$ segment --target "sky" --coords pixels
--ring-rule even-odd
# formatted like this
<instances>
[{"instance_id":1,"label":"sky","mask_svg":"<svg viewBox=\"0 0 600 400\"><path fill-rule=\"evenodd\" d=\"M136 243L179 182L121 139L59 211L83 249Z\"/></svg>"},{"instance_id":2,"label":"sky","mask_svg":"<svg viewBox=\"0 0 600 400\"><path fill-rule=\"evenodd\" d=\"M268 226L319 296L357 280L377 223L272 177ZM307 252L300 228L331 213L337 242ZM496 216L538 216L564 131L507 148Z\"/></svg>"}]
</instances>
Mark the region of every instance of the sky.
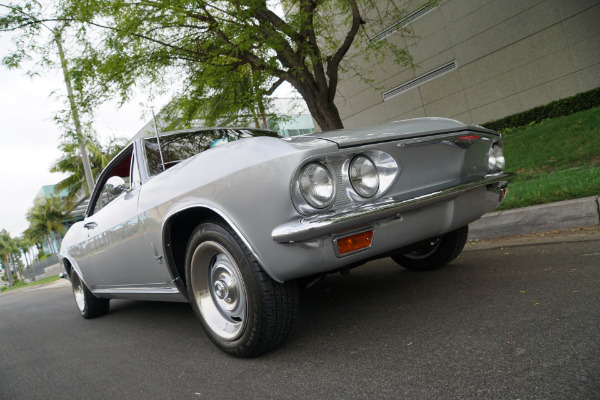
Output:
<instances>
[{"instance_id":1,"label":"sky","mask_svg":"<svg viewBox=\"0 0 600 400\"><path fill-rule=\"evenodd\" d=\"M26 213L32 207L34 198L42 186L55 184L67 176L57 173L49 173L50 167L61 155L58 146L60 142L61 131L53 120L54 115L66 106L66 90L61 70L49 70L32 79L26 73L30 65L18 70L9 70L0 64L0 229L6 229L13 237L20 236L27 227ZM157 112L168 100L167 95L157 98L151 103L139 94L128 103L119 108L116 101L104 105L95 111L93 128L103 144L112 136L130 139L148 122L144 117L150 118L152 108ZM7 55L13 47L11 40L4 35L0 35L0 59ZM293 95L290 85L282 85L273 96L288 98Z\"/></svg>"},{"instance_id":2,"label":"sky","mask_svg":"<svg viewBox=\"0 0 600 400\"><path fill-rule=\"evenodd\" d=\"M61 130L53 121L53 116L65 106L66 92L61 70L49 70L33 79L26 75L27 67L20 70L9 70L0 64L0 229L6 229L13 237L21 235L28 226L25 216L28 210L33 204L34 198L42 186L56 183L66 176L49 172L51 166L61 155L57 147L60 141ZM96 116L93 127L104 144L111 136L130 138L144 126L143 114L147 115L151 106L158 111L165 102L166 98L156 100L151 104L144 104L144 99L139 96L119 109L116 102L106 104L96 111ZM0 35L0 58L4 57L12 47L11 40Z\"/></svg>"}]
</instances>

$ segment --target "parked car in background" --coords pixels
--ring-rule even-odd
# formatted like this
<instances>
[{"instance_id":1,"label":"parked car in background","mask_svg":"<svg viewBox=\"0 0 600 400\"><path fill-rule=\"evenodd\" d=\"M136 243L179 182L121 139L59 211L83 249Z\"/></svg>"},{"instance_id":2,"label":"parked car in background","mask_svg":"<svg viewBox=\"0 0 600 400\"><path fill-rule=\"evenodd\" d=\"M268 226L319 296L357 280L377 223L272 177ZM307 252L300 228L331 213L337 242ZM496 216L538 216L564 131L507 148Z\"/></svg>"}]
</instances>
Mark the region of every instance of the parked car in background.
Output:
<instances>
[{"instance_id":1,"label":"parked car in background","mask_svg":"<svg viewBox=\"0 0 600 400\"><path fill-rule=\"evenodd\" d=\"M421 118L366 128L325 132L283 139L269 131L243 128L206 128L165 133L135 140L114 158L99 177L84 220L72 226L63 240L60 257L72 284L76 304L83 317L92 318L108 313L111 298L190 302L209 338L222 350L237 357L251 357L265 352L284 342L298 315L298 281L355 267L373 259L390 256L400 265L414 271L430 270L447 264L461 252L467 237L468 225L499 205L506 194L508 174L504 173L503 141L498 133L449 119Z\"/></svg>"}]
</instances>

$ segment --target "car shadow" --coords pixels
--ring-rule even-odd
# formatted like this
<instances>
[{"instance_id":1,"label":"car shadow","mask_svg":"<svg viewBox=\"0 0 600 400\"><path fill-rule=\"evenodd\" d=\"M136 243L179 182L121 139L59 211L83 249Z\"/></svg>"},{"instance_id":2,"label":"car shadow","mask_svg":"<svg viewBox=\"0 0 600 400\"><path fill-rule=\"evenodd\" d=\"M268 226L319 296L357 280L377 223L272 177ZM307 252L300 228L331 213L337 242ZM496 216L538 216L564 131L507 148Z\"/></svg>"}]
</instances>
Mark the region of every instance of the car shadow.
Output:
<instances>
[{"instance_id":1,"label":"car shadow","mask_svg":"<svg viewBox=\"0 0 600 400\"><path fill-rule=\"evenodd\" d=\"M459 261L435 271L418 273L408 271L400 267L389 258L368 263L351 271L350 275L344 277L339 274L329 275L323 280L301 291L300 314L294 331L281 349L285 351L327 344L331 340L352 342L357 335L367 337L374 335L385 336L392 332L399 332L401 328L418 322L420 318L434 318L444 312L439 307L440 301L451 301L455 297L456 281L462 276L468 279L469 274L459 274L464 266ZM179 337L190 335L184 340L213 346L203 332L189 303L155 302L124 300L112 300L109 314L105 318L136 328L151 328L160 337L169 332L177 331ZM448 305L459 309L465 305Z\"/></svg>"}]
</instances>

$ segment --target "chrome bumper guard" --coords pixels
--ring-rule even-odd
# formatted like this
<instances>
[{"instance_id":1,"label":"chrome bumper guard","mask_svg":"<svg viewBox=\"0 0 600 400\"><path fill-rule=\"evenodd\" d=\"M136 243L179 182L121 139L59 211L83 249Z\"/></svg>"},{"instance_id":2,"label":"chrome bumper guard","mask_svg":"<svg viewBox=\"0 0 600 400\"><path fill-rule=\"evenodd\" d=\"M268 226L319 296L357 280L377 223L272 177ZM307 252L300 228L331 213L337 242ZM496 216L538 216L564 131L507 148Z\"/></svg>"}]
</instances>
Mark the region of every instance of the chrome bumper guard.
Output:
<instances>
[{"instance_id":1,"label":"chrome bumper guard","mask_svg":"<svg viewBox=\"0 0 600 400\"><path fill-rule=\"evenodd\" d=\"M272 232L272 237L275 242L291 244L319 238L326 235L350 229L386 219L400 218L402 214L441 203L453 200L465 192L485 186L488 190L497 191L506 187L511 176L508 172L489 176L428 194L405 200L384 199L349 210L318 215L304 218L278 226ZM498 204L503 200L499 197Z\"/></svg>"}]
</instances>

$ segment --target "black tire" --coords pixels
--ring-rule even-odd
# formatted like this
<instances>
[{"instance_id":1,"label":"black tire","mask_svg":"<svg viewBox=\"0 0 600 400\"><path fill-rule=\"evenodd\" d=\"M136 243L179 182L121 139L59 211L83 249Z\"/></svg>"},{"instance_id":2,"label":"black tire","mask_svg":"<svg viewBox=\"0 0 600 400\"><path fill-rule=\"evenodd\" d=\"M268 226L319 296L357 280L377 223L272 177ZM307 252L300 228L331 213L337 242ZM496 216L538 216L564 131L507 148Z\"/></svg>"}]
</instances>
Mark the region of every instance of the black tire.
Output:
<instances>
[{"instance_id":1,"label":"black tire","mask_svg":"<svg viewBox=\"0 0 600 400\"><path fill-rule=\"evenodd\" d=\"M390 257L397 263L408 270L415 271L430 271L441 267L447 264L456 258L463 249L467 239L468 233L468 226L465 226L450 232L440 237L433 238L425 241L420 245L409 252Z\"/></svg>"},{"instance_id":2,"label":"black tire","mask_svg":"<svg viewBox=\"0 0 600 400\"><path fill-rule=\"evenodd\" d=\"M249 250L230 227L218 221L210 221L198 226L189 240L186 252L186 279L189 297L195 313L211 341L220 349L228 354L238 357L253 357L264 353L280 345L290 333L297 319L299 299L297 282L293 281L280 284L269 277L255 259Z\"/></svg>"},{"instance_id":3,"label":"black tire","mask_svg":"<svg viewBox=\"0 0 600 400\"><path fill-rule=\"evenodd\" d=\"M76 304L77 307L84 318L89 319L101 316L105 314L109 311L109 299L96 298L80 278L74 268L71 273L71 282Z\"/></svg>"}]
</instances>

